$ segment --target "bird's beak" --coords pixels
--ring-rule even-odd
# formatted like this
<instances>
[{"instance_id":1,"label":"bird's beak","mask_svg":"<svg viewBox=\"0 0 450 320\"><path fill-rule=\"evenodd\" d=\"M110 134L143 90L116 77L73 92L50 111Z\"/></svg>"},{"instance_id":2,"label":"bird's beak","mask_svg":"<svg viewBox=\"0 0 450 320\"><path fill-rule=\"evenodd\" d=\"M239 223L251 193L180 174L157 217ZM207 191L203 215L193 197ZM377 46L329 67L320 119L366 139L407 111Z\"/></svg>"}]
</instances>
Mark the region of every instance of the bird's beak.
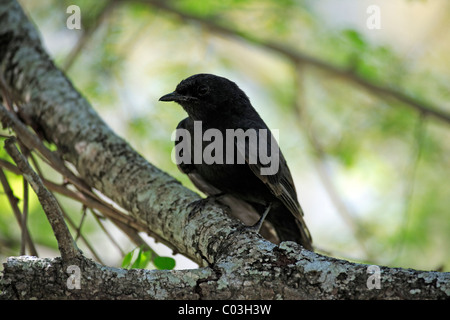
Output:
<instances>
[{"instance_id":1,"label":"bird's beak","mask_svg":"<svg viewBox=\"0 0 450 320\"><path fill-rule=\"evenodd\" d=\"M185 100L185 96L181 95L175 91L174 92L167 94L163 96L158 100L161 101L173 101L177 102L183 100Z\"/></svg>"}]
</instances>

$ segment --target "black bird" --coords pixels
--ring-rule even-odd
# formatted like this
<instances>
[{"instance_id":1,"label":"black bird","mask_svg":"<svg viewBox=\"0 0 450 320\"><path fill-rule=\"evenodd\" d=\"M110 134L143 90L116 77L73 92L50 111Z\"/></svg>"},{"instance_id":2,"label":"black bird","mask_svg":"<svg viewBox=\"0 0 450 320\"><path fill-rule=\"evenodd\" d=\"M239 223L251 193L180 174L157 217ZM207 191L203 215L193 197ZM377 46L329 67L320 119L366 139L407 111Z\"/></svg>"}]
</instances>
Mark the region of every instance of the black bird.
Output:
<instances>
[{"instance_id":1,"label":"black bird","mask_svg":"<svg viewBox=\"0 0 450 320\"><path fill-rule=\"evenodd\" d=\"M221 201L233 207L233 203L243 207L249 204L258 212L261 217L255 225L255 229L259 230L266 215L268 220L275 230L280 241L294 241L300 244L308 250L313 250L311 236L303 218L303 212L297 198L296 191L289 168L275 140L271 139L272 133L252 105L246 94L233 82L225 78L209 74L196 74L180 82L175 91L161 97L159 101L174 101L181 105L189 116L179 123L177 129L186 129L191 135L190 147L191 155L183 154L181 158L189 160L178 164L179 169L188 176L197 188L208 196L212 196ZM200 163L194 159L194 135L195 121L201 121L202 136L207 129L217 129L225 137L228 129L240 129L245 130L256 129L258 146L252 145L250 141L245 144L245 150L241 153L245 158L244 164L237 161L238 151L238 143L234 141L234 159L233 163L226 162L208 164L204 161ZM274 146L279 160L279 166L267 174L262 174L261 169L270 166L259 159L251 161L251 151L255 146L260 152L262 138L259 129L265 129L269 137L263 146L270 151ZM210 142L202 141L202 152ZM223 143L223 155L230 151L225 148L226 143ZM179 160L181 155L177 155Z\"/></svg>"}]
</instances>

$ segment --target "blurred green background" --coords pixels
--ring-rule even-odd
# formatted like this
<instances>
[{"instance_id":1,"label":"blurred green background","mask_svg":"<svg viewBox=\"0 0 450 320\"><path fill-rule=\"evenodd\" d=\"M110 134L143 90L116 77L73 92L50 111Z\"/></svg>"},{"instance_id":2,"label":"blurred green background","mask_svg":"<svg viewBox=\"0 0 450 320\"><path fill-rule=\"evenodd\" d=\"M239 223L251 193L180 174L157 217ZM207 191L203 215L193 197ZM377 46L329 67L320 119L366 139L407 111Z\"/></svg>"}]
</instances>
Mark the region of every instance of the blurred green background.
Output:
<instances>
[{"instance_id":1,"label":"blurred green background","mask_svg":"<svg viewBox=\"0 0 450 320\"><path fill-rule=\"evenodd\" d=\"M316 246L320 252L350 260L384 265L450 271L450 121L423 115L410 105L367 88L360 82L367 82L409 97L413 100L450 114L450 2L444 0L422 1L391 0L387 1L335 0L304 1L234 0L110 1L20 0L21 4L40 31L48 52L107 123L149 161L195 190L171 161L171 133L186 113L177 105L157 102L159 97L173 90L179 81L193 74L204 72L224 76L237 83L246 93L269 127L279 130L279 142L291 169L303 209ZM117 243L112 243L89 212L83 217L81 204L58 197L74 224L73 235L83 219L81 231L104 263L120 266L123 257L135 247L107 221L103 223ZM41 256L58 255L53 234L38 202L31 190L29 228ZM19 254L20 231L3 191L0 195L0 259ZM73 4L80 7L82 28L71 30L66 27L67 7ZM380 29L369 29L367 7L374 4L380 8ZM16 198L22 198L22 178L5 171ZM188 268L196 265L176 254L176 268ZM161 245L152 243L152 247L161 255L170 255L170 250ZM49 170L45 177L61 182L61 178ZM93 255L81 241L80 246L89 257ZM0 158L8 159L5 151L0 149ZM314 62L318 60L324 65L318 68Z\"/></svg>"}]
</instances>

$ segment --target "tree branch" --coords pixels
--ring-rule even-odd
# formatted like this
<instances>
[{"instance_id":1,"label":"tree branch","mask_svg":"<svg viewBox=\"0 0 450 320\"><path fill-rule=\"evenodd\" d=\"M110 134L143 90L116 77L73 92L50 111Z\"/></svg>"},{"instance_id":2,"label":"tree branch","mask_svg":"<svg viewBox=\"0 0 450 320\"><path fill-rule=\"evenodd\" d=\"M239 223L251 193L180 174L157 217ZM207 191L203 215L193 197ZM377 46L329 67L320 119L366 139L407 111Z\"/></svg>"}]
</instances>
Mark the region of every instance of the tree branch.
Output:
<instances>
[{"instance_id":1,"label":"tree branch","mask_svg":"<svg viewBox=\"0 0 450 320\"><path fill-rule=\"evenodd\" d=\"M58 243L58 246L63 260L70 261L80 254L65 223L61 210L55 198L44 186L39 176L32 170L24 156L19 151L15 145L16 139L14 138L10 138L5 141L5 149L11 157L16 163L18 168L22 173L27 182L31 185L37 196L45 212L53 230Z\"/></svg>"},{"instance_id":2,"label":"tree branch","mask_svg":"<svg viewBox=\"0 0 450 320\"><path fill-rule=\"evenodd\" d=\"M235 28L229 27L229 22L227 25L218 23L216 17L207 17L193 14L180 10L168 1L154 0L133 0L136 2L147 4L155 8L160 9L175 15L184 22L194 22L203 26L211 32L233 38L238 38L252 44L274 52L283 56L293 62L294 65L301 64L316 68L332 76L343 79L364 89L379 98L396 100L417 111L434 117L445 122L450 123L450 114L438 109L430 103L411 96L388 85L378 84L370 81L357 74L350 69L336 66L325 61L308 55L284 44L262 39L239 30Z\"/></svg>"},{"instance_id":3,"label":"tree branch","mask_svg":"<svg viewBox=\"0 0 450 320\"><path fill-rule=\"evenodd\" d=\"M69 266L58 259L39 259L27 257L10 257L4 265L3 285L0 299L99 299L283 299L448 299L450 295L450 273L430 272L362 265L326 257L310 252L293 242L284 242L277 246L255 237L236 236L230 238L237 241L236 245L228 244L234 248L240 245L233 255L225 258L212 266L193 270L179 270L175 271L134 269L128 270L106 267L80 256L71 266L79 267L79 289L69 288L67 284L70 276L67 272ZM45 295L39 288L46 287ZM371 270L375 270L375 274L371 274ZM48 285L49 277L52 282Z\"/></svg>"}]
</instances>

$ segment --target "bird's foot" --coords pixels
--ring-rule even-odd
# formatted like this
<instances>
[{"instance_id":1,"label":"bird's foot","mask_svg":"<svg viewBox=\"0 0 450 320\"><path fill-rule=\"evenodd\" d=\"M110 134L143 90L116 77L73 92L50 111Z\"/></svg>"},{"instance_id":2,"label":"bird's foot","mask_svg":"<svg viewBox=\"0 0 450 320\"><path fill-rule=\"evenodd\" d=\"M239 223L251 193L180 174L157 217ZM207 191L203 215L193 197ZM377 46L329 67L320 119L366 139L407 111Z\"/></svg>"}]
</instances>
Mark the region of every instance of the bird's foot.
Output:
<instances>
[{"instance_id":1,"label":"bird's foot","mask_svg":"<svg viewBox=\"0 0 450 320\"><path fill-rule=\"evenodd\" d=\"M271 202L266 209L263 214L260 218L254 225L246 227L248 229L255 232L259 233L259 232L266 217L270 211L272 204Z\"/></svg>"}]
</instances>

